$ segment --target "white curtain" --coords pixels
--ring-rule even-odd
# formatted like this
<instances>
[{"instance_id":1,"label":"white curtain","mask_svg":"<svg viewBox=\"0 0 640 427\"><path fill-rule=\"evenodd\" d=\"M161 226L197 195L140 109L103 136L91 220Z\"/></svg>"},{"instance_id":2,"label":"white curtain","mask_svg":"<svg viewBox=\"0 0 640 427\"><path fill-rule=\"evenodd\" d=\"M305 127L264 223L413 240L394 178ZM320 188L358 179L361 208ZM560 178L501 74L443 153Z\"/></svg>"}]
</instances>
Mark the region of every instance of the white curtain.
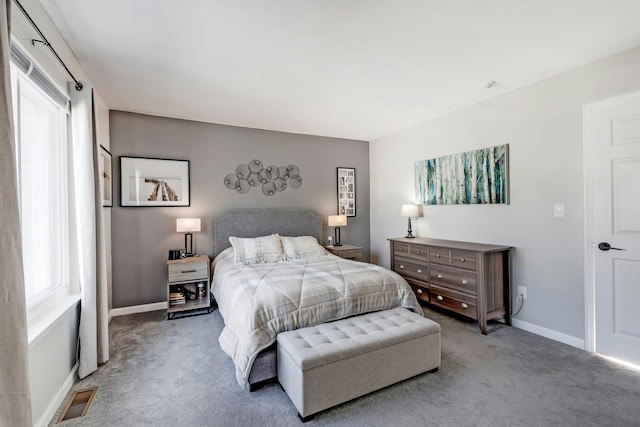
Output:
<instances>
[{"instance_id":1,"label":"white curtain","mask_svg":"<svg viewBox=\"0 0 640 427\"><path fill-rule=\"evenodd\" d=\"M11 0L0 3L0 47L2 62L0 66L1 81L0 86L0 427L27 427L32 425L31 404L28 376L28 342L20 224L15 156L15 146L11 102L10 67L9 63L10 53L10 12Z\"/></svg>"},{"instance_id":2,"label":"white curtain","mask_svg":"<svg viewBox=\"0 0 640 427\"><path fill-rule=\"evenodd\" d=\"M92 95L92 127L94 139L93 144L94 178L96 219L96 252L97 272L96 295L96 322L97 360L98 364L106 363L109 359L109 346L108 317L109 303L107 251L105 234L106 230L105 221L103 214L103 206L101 189L102 185L102 178L100 174L99 162L101 161L100 152L100 133L97 129L98 123L96 119L97 113L97 106L94 98Z\"/></svg>"},{"instance_id":3,"label":"white curtain","mask_svg":"<svg viewBox=\"0 0 640 427\"><path fill-rule=\"evenodd\" d=\"M81 308L79 338L80 349L79 377L83 378L95 371L99 363L108 361L108 328L107 295L104 236L102 224L102 207L98 183L97 151L93 133L93 111L91 86L83 82L85 88L81 91L75 91L74 85L70 85L70 91L72 106L71 120L72 124L73 182L78 251L78 266L81 296Z\"/></svg>"}]
</instances>

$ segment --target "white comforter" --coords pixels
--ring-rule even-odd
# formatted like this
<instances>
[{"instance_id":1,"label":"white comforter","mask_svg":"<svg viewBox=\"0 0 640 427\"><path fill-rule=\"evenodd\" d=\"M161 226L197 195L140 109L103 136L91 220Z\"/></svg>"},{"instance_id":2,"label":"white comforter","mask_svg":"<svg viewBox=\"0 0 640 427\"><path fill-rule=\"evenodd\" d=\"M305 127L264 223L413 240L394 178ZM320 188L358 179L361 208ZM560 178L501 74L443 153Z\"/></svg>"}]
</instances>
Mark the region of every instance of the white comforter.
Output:
<instances>
[{"instance_id":1,"label":"white comforter","mask_svg":"<svg viewBox=\"0 0 640 427\"><path fill-rule=\"evenodd\" d=\"M212 289L225 323L219 340L221 347L234 361L236 368L236 378L242 388L246 385L251 368L257 354L274 342L278 333L369 312L399 307L404 307L422 315L422 311L409 285L397 273L375 265L347 260L331 255L305 260L249 265L235 265L233 261L233 250L229 247L215 259Z\"/></svg>"}]
</instances>

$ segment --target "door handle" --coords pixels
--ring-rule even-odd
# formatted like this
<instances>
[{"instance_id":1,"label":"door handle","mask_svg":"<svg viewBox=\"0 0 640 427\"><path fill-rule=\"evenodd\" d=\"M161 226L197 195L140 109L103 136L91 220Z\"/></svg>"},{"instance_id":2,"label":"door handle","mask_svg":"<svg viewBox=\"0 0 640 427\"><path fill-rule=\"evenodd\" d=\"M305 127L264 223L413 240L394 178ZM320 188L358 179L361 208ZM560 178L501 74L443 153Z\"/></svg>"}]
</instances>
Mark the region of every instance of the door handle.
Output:
<instances>
[{"instance_id":1,"label":"door handle","mask_svg":"<svg viewBox=\"0 0 640 427\"><path fill-rule=\"evenodd\" d=\"M600 242L598 245L598 249L600 249L602 251L616 250L620 251L624 251L625 249L613 247L607 242Z\"/></svg>"}]
</instances>

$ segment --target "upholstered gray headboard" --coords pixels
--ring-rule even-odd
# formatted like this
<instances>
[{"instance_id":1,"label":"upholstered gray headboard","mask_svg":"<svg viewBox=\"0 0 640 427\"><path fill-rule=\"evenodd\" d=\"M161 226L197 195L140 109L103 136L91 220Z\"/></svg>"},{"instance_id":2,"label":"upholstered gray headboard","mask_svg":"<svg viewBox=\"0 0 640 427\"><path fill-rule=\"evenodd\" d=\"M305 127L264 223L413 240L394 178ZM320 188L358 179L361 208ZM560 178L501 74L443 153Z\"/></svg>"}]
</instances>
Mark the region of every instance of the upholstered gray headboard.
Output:
<instances>
[{"instance_id":1,"label":"upholstered gray headboard","mask_svg":"<svg viewBox=\"0 0 640 427\"><path fill-rule=\"evenodd\" d=\"M246 238L262 236L277 233L283 236L295 236L310 235L316 237L319 243L323 243L323 218L306 209L292 208L266 208L262 209L235 209L214 220L214 258L223 250L230 246L229 237L233 236Z\"/></svg>"}]
</instances>

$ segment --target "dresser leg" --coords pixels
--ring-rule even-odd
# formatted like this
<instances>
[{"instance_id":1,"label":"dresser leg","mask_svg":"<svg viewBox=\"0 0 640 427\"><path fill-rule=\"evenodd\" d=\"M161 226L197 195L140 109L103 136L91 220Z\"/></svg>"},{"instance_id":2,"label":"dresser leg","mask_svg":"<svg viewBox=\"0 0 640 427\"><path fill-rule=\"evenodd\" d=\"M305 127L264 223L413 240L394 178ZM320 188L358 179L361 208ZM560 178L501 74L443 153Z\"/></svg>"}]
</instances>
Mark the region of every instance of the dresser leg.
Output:
<instances>
[{"instance_id":1,"label":"dresser leg","mask_svg":"<svg viewBox=\"0 0 640 427\"><path fill-rule=\"evenodd\" d=\"M315 414L309 415L305 417L301 416L298 412L298 416L300 420L304 423L305 423L314 419L315 418Z\"/></svg>"},{"instance_id":2,"label":"dresser leg","mask_svg":"<svg viewBox=\"0 0 640 427\"><path fill-rule=\"evenodd\" d=\"M485 322L480 322L479 325L481 332L483 335L487 335L487 323Z\"/></svg>"}]
</instances>

